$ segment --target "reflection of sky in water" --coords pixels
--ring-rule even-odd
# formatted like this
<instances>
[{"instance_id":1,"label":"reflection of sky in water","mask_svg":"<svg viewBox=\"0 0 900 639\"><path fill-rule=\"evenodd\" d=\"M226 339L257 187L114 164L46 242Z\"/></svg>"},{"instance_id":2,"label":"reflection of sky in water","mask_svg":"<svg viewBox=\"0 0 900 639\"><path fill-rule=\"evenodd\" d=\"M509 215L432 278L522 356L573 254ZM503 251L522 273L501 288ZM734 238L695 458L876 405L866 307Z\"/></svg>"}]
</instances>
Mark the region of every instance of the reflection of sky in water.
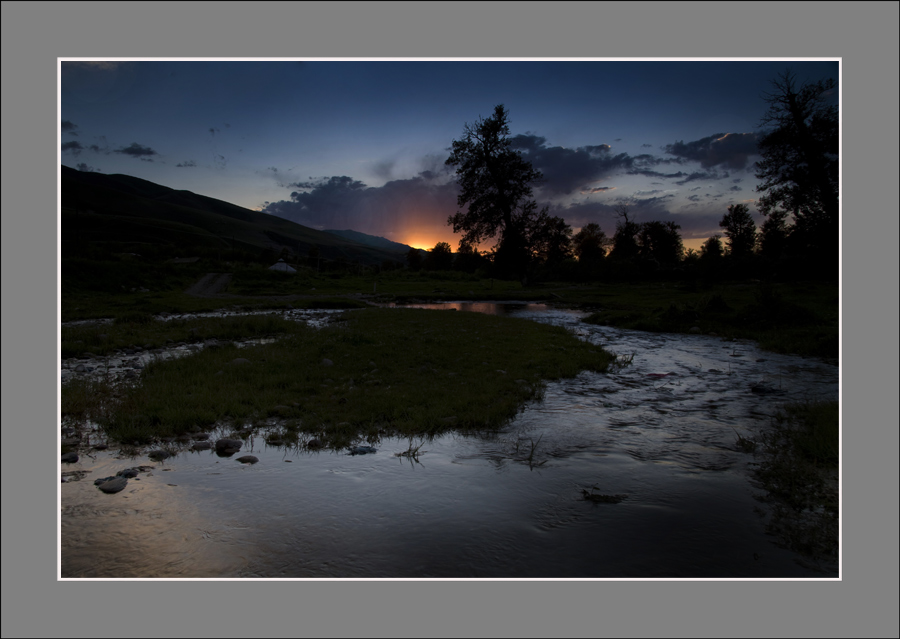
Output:
<instances>
[{"instance_id":1,"label":"reflection of sky in water","mask_svg":"<svg viewBox=\"0 0 900 639\"><path fill-rule=\"evenodd\" d=\"M643 333L577 324L578 312L522 308L510 314L571 326L585 338L626 356L635 353L633 365L604 375L583 372L577 379L548 384L543 402L529 405L504 432L479 438L446 435L422 445L419 463L393 455L409 448L409 440L378 441L376 454L355 456L330 452L312 453L268 446L258 437L243 447L261 460L250 467L210 452L180 453L114 496L101 494L92 480L147 461L99 453L65 469L92 470L82 481L62 484L62 575L66 577L830 577L797 564L792 553L775 546L765 532L747 475L751 457L733 449L736 436L764 427L775 406L788 401L837 396L838 368L812 359L764 353L750 343L726 343L716 338ZM619 504L594 504L581 499L582 488L629 496ZM762 397L750 388L761 380L781 393Z\"/></svg>"}]
</instances>

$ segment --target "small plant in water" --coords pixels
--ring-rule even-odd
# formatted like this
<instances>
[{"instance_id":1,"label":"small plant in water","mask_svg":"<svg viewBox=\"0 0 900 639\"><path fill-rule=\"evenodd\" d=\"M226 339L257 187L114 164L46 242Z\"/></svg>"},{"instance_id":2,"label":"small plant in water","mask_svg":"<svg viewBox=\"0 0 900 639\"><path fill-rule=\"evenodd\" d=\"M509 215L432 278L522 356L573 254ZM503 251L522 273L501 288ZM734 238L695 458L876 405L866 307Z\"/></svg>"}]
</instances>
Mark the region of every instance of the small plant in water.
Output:
<instances>
[{"instance_id":1,"label":"small plant in water","mask_svg":"<svg viewBox=\"0 0 900 639\"><path fill-rule=\"evenodd\" d=\"M406 457L418 461L418 454L427 452L429 451L419 451L424 444L424 440L420 442L416 447L413 444L412 438L410 438L408 450L399 453L395 453L395 456L402 457Z\"/></svg>"},{"instance_id":2,"label":"small plant in water","mask_svg":"<svg viewBox=\"0 0 900 639\"><path fill-rule=\"evenodd\" d=\"M620 369L625 368L632 365L636 353L632 353L632 354L628 356L618 355L615 356L615 360L611 364L610 368Z\"/></svg>"},{"instance_id":3,"label":"small plant in water","mask_svg":"<svg viewBox=\"0 0 900 639\"><path fill-rule=\"evenodd\" d=\"M737 437L736 443L735 444L738 450L747 453L753 453L757 447L757 443L753 439L744 437L738 433L732 427L732 429Z\"/></svg>"}]
</instances>

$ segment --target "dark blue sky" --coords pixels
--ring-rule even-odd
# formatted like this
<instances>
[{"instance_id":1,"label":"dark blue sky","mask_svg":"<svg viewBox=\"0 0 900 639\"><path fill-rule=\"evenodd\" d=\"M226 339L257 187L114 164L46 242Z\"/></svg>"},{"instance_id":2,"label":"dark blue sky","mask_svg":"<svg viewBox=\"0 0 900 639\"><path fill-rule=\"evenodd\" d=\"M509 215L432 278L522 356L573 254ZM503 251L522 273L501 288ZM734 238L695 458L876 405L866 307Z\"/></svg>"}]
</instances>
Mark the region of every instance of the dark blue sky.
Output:
<instances>
[{"instance_id":1,"label":"dark blue sky","mask_svg":"<svg viewBox=\"0 0 900 639\"><path fill-rule=\"evenodd\" d=\"M791 67L800 80L840 79L838 61L271 61L62 61L60 106L62 163L73 168L126 174L284 216L314 228L349 228L426 248L438 241L457 243L445 220L457 210L453 176L443 164L453 140L460 137L465 123L490 116L496 103L507 106L514 143L546 177L534 196L576 229L596 221L611 235L615 227L614 206L628 201L638 220L673 220L680 224L686 247L697 248L704 238L721 231L717 224L730 203L747 202L755 214L755 141L766 106L761 97L777 74Z\"/></svg>"}]
</instances>

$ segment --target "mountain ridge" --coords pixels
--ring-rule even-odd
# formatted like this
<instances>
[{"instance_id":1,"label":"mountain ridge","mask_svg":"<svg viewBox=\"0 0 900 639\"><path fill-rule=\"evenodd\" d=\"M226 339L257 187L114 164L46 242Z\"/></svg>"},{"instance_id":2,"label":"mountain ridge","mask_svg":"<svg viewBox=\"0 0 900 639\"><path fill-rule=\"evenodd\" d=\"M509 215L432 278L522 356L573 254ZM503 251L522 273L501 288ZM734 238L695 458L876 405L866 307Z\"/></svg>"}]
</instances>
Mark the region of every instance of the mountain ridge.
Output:
<instances>
[{"instance_id":1,"label":"mountain ridge","mask_svg":"<svg viewBox=\"0 0 900 639\"><path fill-rule=\"evenodd\" d=\"M173 245L188 252L193 247L208 249L241 249L247 251L281 250L286 248L300 256L316 254L325 259L350 261L370 265L387 261L405 263L408 246L403 249L358 242L350 238L309 228L286 219L185 190L178 190L128 175L85 172L61 165L61 229L63 246L73 242Z\"/></svg>"}]
</instances>

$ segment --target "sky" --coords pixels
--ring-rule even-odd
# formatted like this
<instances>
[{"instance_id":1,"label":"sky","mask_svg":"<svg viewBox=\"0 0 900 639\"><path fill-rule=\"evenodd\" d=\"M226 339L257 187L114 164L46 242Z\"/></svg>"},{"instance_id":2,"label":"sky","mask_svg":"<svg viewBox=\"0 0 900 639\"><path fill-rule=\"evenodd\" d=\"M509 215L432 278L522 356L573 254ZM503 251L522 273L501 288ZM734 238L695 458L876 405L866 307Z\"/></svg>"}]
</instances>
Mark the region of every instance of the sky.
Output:
<instances>
[{"instance_id":1,"label":"sky","mask_svg":"<svg viewBox=\"0 0 900 639\"><path fill-rule=\"evenodd\" d=\"M276 215L316 229L352 229L425 249L445 240L456 250L460 234L454 234L446 219L458 211L455 169L444 164L453 140L462 138L464 126L491 116L498 103L507 107L512 145L544 175L533 197L576 231L594 221L611 237L615 230L617 207L628 203L635 221L675 221L687 248L697 249L707 237L723 231L718 224L730 204L747 203L758 225L764 220L756 211L756 144L767 107L763 97L779 74L790 69L800 81L839 80L839 62L831 60L694 61L548 60L205 60L61 59L59 93L60 161L78 170L125 174ZM838 105L840 86L828 99Z\"/></svg>"}]
</instances>

